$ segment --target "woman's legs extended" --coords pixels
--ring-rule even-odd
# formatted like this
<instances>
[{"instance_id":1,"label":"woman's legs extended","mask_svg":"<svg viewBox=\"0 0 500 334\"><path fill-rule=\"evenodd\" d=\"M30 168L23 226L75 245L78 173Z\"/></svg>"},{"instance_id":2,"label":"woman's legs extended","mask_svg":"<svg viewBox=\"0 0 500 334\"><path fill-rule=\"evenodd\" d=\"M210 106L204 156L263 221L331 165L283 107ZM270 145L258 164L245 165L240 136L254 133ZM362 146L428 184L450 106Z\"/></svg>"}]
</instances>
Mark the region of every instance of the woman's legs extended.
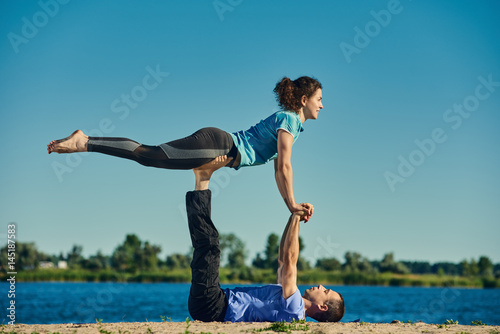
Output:
<instances>
[{"instance_id":1,"label":"woman's legs extended","mask_svg":"<svg viewBox=\"0 0 500 334\"><path fill-rule=\"evenodd\" d=\"M87 152L99 152L105 154L132 160L146 166L169 169L190 169L197 168L208 163L217 157L226 155L234 160L237 155L237 150L230 135L226 132L216 128L204 128L187 137L159 145L155 146L143 145L135 141L126 138L96 137L89 137L79 130L76 131L70 136L61 140L53 141L47 147L49 153L55 152L60 153Z\"/></svg>"}]
</instances>

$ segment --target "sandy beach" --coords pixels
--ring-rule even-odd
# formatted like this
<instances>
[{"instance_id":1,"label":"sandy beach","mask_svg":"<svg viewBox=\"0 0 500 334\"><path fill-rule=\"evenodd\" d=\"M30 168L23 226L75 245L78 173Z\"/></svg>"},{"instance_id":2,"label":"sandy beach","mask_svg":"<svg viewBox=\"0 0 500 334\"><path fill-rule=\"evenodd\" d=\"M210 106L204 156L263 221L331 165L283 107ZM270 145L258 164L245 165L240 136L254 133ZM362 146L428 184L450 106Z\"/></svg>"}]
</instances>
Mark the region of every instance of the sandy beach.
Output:
<instances>
[{"instance_id":1,"label":"sandy beach","mask_svg":"<svg viewBox=\"0 0 500 334\"><path fill-rule=\"evenodd\" d=\"M3 325L0 333L87 333L96 334L127 333L131 334L140 333L170 333L174 334L185 333L226 333L250 333L255 332L272 333L277 332L270 329L271 323L206 323L194 321L187 326L186 322L147 322L125 323L65 324L39 325L29 325L19 324L11 326ZM500 333L500 326L443 325L420 323L319 323L308 322L304 324L292 324L291 331L297 333L320 333L324 334L333 333L460 333L479 333L496 334Z\"/></svg>"}]
</instances>

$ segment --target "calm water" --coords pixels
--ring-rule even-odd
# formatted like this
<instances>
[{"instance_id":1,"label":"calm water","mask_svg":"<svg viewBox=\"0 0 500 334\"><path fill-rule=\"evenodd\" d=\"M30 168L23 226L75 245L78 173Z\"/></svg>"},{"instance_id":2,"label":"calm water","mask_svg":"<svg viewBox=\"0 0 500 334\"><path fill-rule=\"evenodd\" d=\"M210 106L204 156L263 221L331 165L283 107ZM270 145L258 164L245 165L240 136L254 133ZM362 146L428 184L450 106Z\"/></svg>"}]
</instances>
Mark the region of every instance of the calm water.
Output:
<instances>
[{"instance_id":1,"label":"calm water","mask_svg":"<svg viewBox=\"0 0 500 334\"><path fill-rule=\"evenodd\" d=\"M112 283L17 283L15 301L17 323L37 324L95 322L95 319L101 319L105 322L161 321L160 316L171 317L172 321L184 321L189 315L187 308L187 299L190 284L180 284L160 283L156 284ZM403 321L416 321L421 320L428 323L442 323L448 319L458 320L460 324L468 324L472 321L478 319L490 325L500 325L500 289L493 290L437 288L360 287L348 286L325 286L340 292L346 301L346 313L343 322L359 319L366 322L389 322L395 319ZM1 319L5 325L9 320L6 316L9 299L7 295L8 287L7 283L0 283L1 299ZM310 286L298 286L302 292Z\"/></svg>"}]
</instances>

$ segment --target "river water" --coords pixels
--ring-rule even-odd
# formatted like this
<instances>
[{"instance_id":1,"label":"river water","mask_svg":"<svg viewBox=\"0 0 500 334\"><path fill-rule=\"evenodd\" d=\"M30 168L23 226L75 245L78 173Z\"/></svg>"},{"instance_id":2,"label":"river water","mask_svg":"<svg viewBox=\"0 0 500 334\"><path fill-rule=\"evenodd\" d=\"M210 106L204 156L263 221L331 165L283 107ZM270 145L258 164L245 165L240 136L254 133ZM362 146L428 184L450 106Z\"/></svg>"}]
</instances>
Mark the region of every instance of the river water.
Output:
<instances>
[{"instance_id":1,"label":"river water","mask_svg":"<svg viewBox=\"0 0 500 334\"><path fill-rule=\"evenodd\" d=\"M175 321L183 321L188 317L187 300L190 284L156 283L152 284L136 283L58 283L17 283L15 297L8 298L8 283L0 283L1 315L2 322L6 324L11 320L8 318L10 301L15 301L15 311L16 323L35 324L74 323L91 323L101 318L103 322L127 322L162 321L161 317ZM347 322L359 319L366 322L390 322L396 319L404 322L413 321L442 324L449 319L468 325L474 320L479 320L489 325L500 325L500 289L425 288L411 287L336 286L324 286L339 291L343 295L346 306L346 313L342 321ZM310 286L298 286L302 293ZM223 284L223 288L236 286Z\"/></svg>"}]
</instances>

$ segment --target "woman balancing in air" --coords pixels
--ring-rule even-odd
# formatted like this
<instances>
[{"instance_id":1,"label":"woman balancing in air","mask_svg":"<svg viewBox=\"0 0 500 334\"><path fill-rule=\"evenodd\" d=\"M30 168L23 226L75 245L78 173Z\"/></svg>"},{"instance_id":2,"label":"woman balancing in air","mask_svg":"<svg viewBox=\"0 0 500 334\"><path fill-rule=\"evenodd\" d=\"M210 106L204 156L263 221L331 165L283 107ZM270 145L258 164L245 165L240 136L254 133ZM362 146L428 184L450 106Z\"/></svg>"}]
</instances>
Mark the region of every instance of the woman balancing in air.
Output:
<instances>
[{"instance_id":1,"label":"woman balancing in air","mask_svg":"<svg viewBox=\"0 0 500 334\"><path fill-rule=\"evenodd\" d=\"M302 124L309 119L317 119L319 111L323 108L321 84L317 80L304 76L293 81L286 77L276 84L274 91L279 105L283 110L275 113L247 130L234 133L228 133L216 128L204 128L187 137L155 146L144 145L132 140L124 138L88 137L79 129L65 139L52 141L47 147L49 153L98 152L135 161L146 166L169 169L200 169L209 168L214 163L226 157L229 162L226 166L237 169L246 166L261 165L274 159L276 182L281 195L291 213L304 210L312 214L309 210L300 204L296 203L293 191L293 181L291 161L292 146L303 129Z\"/></svg>"}]
</instances>

